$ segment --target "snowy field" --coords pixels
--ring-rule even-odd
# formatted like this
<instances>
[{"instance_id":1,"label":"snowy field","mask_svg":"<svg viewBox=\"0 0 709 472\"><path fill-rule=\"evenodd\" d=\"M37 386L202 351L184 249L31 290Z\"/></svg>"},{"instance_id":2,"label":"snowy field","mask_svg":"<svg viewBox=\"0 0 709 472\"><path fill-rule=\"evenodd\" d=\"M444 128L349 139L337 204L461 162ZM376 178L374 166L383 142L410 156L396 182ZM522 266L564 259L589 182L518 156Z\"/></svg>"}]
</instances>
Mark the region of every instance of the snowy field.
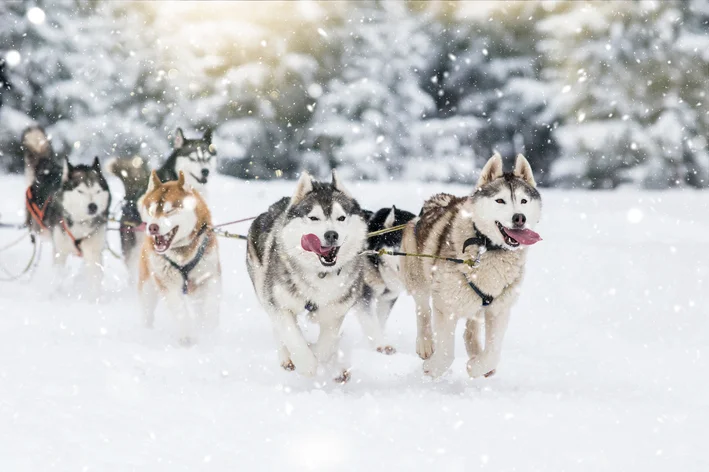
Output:
<instances>
[{"instance_id":1,"label":"snowy field","mask_svg":"<svg viewBox=\"0 0 709 472\"><path fill-rule=\"evenodd\" d=\"M256 300L244 266L244 241L220 240L225 281L220 331L189 350L177 346L174 328L166 311L159 311L154 331L142 328L135 296L122 263L107 254L103 300L95 305L79 298L80 279L67 281L66 295L49 297L50 263L47 244L32 282L0 283L0 471L89 471L116 472L301 470L582 471L709 471L709 389L708 366L709 193L624 191L609 193L543 191L545 210L538 231L545 240L530 249L527 277L509 329L497 375L489 379L470 380L465 373L464 347L458 335L457 358L450 373L435 382L424 377L414 349L415 327L412 301L405 296L395 307L387 333L399 352L390 358L369 350L355 319L346 320L342 346L351 352L353 379L347 386L313 382L282 370L277 361L269 322ZM258 183L215 177L210 193L215 223L255 215L294 188L294 183ZM467 194L468 188L409 183L367 184L349 186L364 206L374 209L392 204L417 212L424 198L441 190ZM2 221L21 221L23 178L2 176L0 182ZM12 271L27 261L29 242L0 255L3 266ZM0 245L17 236L13 230L0 230ZM115 201L121 194L120 184L112 178ZM118 234L111 232L110 245L118 250ZM246 224L229 228L244 233Z\"/></svg>"}]
</instances>

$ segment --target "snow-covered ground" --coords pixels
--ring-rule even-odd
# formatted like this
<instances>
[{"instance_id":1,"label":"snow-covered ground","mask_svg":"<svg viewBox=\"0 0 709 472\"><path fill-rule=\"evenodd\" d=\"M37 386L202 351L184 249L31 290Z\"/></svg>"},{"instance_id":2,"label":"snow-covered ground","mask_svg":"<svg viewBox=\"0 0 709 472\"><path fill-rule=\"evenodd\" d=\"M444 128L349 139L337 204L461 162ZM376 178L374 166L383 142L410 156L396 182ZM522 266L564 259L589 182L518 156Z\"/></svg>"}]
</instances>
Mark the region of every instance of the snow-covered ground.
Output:
<instances>
[{"instance_id":1,"label":"snow-covered ground","mask_svg":"<svg viewBox=\"0 0 709 472\"><path fill-rule=\"evenodd\" d=\"M390 358L369 350L354 318L344 324L343 346L351 350L353 380L345 386L315 384L279 368L268 320L256 300L244 266L244 242L236 240L220 240L225 282L220 331L189 350L178 346L168 313L159 311L156 330L142 328L135 298L122 263L107 254L104 299L97 305L77 298L78 279L67 283L67 296L49 298L47 283L51 276L48 245L32 282L0 283L0 471L102 471L366 470L623 471L709 471L709 395L708 360L709 193L685 192L656 193L632 191L597 193L544 191L545 209L539 232L545 240L531 249L524 290L513 316L497 376L473 381L466 376L463 344L459 341L453 370L437 382L424 378L414 349L415 327L412 301L405 296L394 309L388 332L399 352ZM216 178L210 193L215 223L255 215L279 197L290 194L294 183L258 183ZM416 212L424 198L441 190L464 194L470 189L408 183L350 185L352 191L369 209L393 204ZM23 179L3 176L0 188L2 221L21 221ZM28 242L0 255L0 261L9 271L20 267L28 255ZM0 229L0 245L10 241L17 232ZM118 249L117 233L113 232L109 243ZM229 229L245 232L245 224ZM112 179L117 196L121 185Z\"/></svg>"}]
</instances>

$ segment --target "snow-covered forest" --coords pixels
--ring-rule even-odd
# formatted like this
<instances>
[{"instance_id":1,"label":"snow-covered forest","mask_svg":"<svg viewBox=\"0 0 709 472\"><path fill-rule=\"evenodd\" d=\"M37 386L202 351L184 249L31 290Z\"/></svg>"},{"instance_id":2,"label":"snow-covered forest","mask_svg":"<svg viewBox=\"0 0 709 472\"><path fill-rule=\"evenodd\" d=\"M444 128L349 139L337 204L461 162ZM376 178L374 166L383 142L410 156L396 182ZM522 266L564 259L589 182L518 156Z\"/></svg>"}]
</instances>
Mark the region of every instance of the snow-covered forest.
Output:
<instances>
[{"instance_id":1,"label":"snow-covered forest","mask_svg":"<svg viewBox=\"0 0 709 472\"><path fill-rule=\"evenodd\" d=\"M0 2L0 91L0 166L9 173L22 169L18 140L22 128L33 121L48 128L57 151L78 161L138 153L158 164L168 153L172 133L178 125L190 133L214 127L222 173L250 179L292 178L304 167L319 176L336 166L346 178L468 182L495 149L508 158L519 152L527 154L541 185L582 188L613 188L626 184L644 188L701 187L709 186L709 118L705 94L709 68L709 4L706 0L589 2L390 2L386 1L290 2L120 2L101 0L37 0Z\"/></svg>"}]
</instances>

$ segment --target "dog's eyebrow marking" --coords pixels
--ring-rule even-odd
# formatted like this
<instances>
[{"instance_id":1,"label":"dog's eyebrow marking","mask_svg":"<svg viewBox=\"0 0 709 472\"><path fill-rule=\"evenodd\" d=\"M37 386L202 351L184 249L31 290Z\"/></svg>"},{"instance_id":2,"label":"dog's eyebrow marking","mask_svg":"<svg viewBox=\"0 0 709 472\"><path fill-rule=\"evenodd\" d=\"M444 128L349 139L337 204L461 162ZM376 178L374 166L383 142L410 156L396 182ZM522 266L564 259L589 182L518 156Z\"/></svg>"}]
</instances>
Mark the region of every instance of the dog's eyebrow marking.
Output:
<instances>
[{"instance_id":1,"label":"dog's eyebrow marking","mask_svg":"<svg viewBox=\"0 0 709 472\"><path fill-rule=\"evenodd\" d=\"M167 213L168 212L171 210L172 210L172 203L168 201L163 204L163 211Z\"/></svg>"},{"instance_id":2,"label":"dog's eyebrow marking","mask_svg":"<svg viewBox=\"0 0 709 472\"><path fill-rule=\"evenodd\" d=\"M149 208L148 211L148 212L150 216L154 216L156 211L157 205L156 203L152 203Z\"/></svg>"}]
</instances>

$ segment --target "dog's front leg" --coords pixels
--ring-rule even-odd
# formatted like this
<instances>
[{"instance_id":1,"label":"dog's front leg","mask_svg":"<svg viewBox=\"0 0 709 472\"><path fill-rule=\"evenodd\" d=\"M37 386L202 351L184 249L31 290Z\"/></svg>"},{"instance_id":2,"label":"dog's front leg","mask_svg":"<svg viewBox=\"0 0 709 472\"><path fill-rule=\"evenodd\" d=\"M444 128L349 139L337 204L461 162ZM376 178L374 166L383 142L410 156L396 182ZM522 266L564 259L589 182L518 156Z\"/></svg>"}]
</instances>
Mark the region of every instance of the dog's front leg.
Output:
<instances>
[{"instance_id":1,"label":"dog's front leg","mask_svg":"<svg viewBox=\"0 0 709 472\"><path fill-rule=\"evenodd\" d=\"M412 294L415 300L416 310L417 330L416 351L420 358L424 360L430 358L434 351L433 332L431 322L430 294L421 290Z\"/></svg>"},{"instance_id":2,"label":"dog's front leg","mask_svg":"<svg viewBox=\"0 0 709 472\"><path fill-rule=\"evenodd\" d=\"M165 292L165 300L170 311L176 318L178 325L179 338L178 339L179 344L186 347L193 345L195 341L193 338L194 334L192 318L190 315L185 298L179 290L169 290Z\"/></svg>"},{"instance_id":3,"label":"dog's front leg","mask_svg":"<svg viewBox=\"0 0 709 472\"><path fill-rule=\"evenodd\" d=\"M66 263L69 253L62 241L63 235L60 229L55 229L52 234L53 250L53 259L52 263L53 271L53 276L50 288L51 292L50 295L57 295L60 293L62 284L67 275Z\"/></svg>"},{"instance_id":4,"label":"dog's front leg","mask_svg":"<svg viewBox=\"0 0 709 472\"><path fill-rule=\"evenodd\" d=\"M82 243L82 250L84 255L85 271L87 279L87 295L91 301L97 301L100 294L103 277L102 252L104 247L105 235L104 231L100 231L96 234Z\"/></svg>"},{"instance_id":5,"label":"dog's front leg","mask_svg":"<svg viewBox=\"0 0 709 472\"><path fill-rule=\"evenodd\" d=\"M471 357L467 364L467 370L470 376L474 378L483 376L487 377L493 375L499 363L501 355L502 343L507 328L510 315L510 307L501 300L495 300L485 311L485 344L484 349L480 355ZM497 306L494 305L499 302Z\"/></svg>"},{"instance_id":6,"label":"dog's front leg","mask_svg":"<svg viewBox=\"0 0 709 472\"><path fill-rule=\"evenodd\" d=\"M458 319L457 315L438 295L434 295L433 304L435 320L434 327L435 350L432 356L424 362L423 369L424 373L435 378L440 376L448 370L454 359L455 336L455 331Z\"/></svg>"},{"instance_id":7,"label":"dog's front leg","mask_svg":"<svg viewBox=\"0 0 709 472\"><path fill-rule=\"evenodd\" d=\"M270 304L267 310L274 326L274 331L278 339L279 347L284 346L290 354L291 362L299 373L308 377L312 377L316 374L318 364L316 356L313 354L296 321L295 314L287 310L281 310ZM281 360L282 365L287 368L282 359ZM279 353L283 352L282 348Z\"/></svg>"},{"instance_id":8,"label":"dog's front leg","mask_svg":"<svg viewBox=\"0 0 709 472\"><path fill-rule=\"evenodd\" d=\"M322 308L318 316L320 331L317 341L313 347L313 352L320 363L328 363L336 353L340 336L340 329L342 325L346 311L336 310L329 310L326 308Z\"/></svg>"}]
</instances>

